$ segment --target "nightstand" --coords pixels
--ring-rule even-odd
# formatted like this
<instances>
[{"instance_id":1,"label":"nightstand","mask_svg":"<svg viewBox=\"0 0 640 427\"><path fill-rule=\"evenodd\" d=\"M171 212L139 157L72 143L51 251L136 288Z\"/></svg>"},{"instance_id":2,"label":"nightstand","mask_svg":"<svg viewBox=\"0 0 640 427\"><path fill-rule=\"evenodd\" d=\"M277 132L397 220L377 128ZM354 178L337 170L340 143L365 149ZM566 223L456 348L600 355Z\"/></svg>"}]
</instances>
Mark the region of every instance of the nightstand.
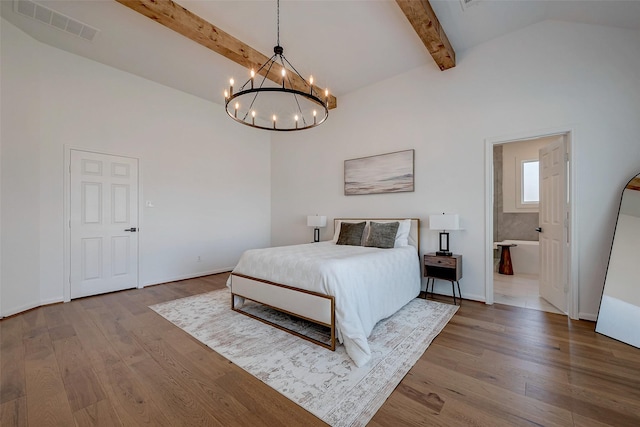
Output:
<instances>
[{"instance_id":1,"label":"nightstand","mask_svg":"<svg viewBox=\"0 0 640 427\"><path fill-rule=\"evenodd\" d=\"M429 293L429 284L431 281L431 292L433 297L433 290L435 279L447 280L451 282L452 286L454 305L456 304L456 298L455 285L457 283L459 299L462 300L460 290L459 281L462 276L462 255L458 255L454 254L450 256L439 256L434 253L429 253L424 255L424 277L427 277L427 283L425 295Z\"/></svg>"}]
</instances>

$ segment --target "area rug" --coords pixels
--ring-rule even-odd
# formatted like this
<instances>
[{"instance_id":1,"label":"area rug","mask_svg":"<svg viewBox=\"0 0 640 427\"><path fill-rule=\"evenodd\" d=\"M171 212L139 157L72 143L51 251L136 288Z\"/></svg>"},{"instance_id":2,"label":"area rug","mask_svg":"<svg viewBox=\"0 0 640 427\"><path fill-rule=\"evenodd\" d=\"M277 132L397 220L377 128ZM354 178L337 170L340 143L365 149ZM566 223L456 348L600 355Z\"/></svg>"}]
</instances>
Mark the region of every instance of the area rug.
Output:
<instances>
[{"instance_id":1,"label":"area rug","mask_svg":"<svg viewBox=\"0 0 640 427\"><path fill-rule=\"evenodd\" d=\"M231 310L230 293L228 288L154 305L149 307L206 345L305 409L332 426L365 426L457 310L457 306L420 299L414 299L394 315L378 323L369 339L372 355L371 361L359 369L346 353L342 345L331 351L271 326ZM323 334L307 322L288 316L258 305L247 304L246 310L278 322L290 323L289 327L313 334Z\"/></svg>"}]
</instances>

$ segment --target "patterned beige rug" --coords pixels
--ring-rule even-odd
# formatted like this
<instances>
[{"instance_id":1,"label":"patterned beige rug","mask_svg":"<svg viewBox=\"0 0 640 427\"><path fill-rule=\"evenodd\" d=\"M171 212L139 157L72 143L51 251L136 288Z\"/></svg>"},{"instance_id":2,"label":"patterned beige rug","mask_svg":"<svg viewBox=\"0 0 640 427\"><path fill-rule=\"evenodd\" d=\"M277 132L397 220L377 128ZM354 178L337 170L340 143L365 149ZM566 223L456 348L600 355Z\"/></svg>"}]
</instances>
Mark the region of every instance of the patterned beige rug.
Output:
<instances>
[{"instance_id":1,"label":"patterned beige rug","mask_svg":"<svg viewBox=\"0 0 640 427\"><path fill-rule=\"evenodd\" d=\"M203 343L332 426L365 426L391 393L459 308L455 306L421 299L413 300L393 316L378 323L369 339L373 359L363 367L357 368L341 345L333 352L241 314L230 310L230 292L224 289L151 306L153 310L190 334ZM258 306L246 308L276 321L288 323L293 327L322 335L323 331L316 330L307 323Z\"/></svg>"}]
</instances>

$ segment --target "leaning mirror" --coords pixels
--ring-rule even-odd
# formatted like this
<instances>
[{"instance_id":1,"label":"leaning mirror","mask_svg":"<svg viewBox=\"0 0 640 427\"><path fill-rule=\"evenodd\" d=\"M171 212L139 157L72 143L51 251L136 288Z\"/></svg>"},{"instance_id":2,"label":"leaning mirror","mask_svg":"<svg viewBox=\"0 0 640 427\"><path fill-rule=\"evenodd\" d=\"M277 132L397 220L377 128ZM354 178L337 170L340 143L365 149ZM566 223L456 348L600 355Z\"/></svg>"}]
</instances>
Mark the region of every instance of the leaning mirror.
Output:
<instances>
[{"instance_id":1,"label":"leaning mirror","mask_svg":"<svg viewBox=\"0 0 640 427\"><path fill-rule=\"evenodd\" d=\"M618 218L613 241L596 327L596 331L602 334L640 348L640 281L640 174L637 174L624 188L621 200Z\"/></svg>"}]
</instances>

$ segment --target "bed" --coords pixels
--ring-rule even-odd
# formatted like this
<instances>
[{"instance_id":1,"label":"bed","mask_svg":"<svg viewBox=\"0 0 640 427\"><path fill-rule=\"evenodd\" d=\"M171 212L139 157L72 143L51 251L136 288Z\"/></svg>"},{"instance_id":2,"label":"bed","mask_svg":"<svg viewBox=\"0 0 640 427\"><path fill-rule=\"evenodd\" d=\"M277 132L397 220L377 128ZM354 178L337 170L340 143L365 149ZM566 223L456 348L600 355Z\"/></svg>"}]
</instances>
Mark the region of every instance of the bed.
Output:
<instances>
[{"instance_id":1,"label":"bed","mask_svg":"<svg viewBox=\"0 0 640 427\"><path fill-rule=\"evenodd\" d=\"M332 350L336 348L336 340L344 344L347 353L357 366L364 366L372 356L367 340L377 322L390 316L418 295L420 291L421 281L418 251L419 233L419 219L355 219L334 219L334 238L330 241L272 248L248 250L244 253L226 283L231 291L231 309L255 317L241 310L245 300L250 300L329 328L331 336L329 343L322 342L257 317L257 319L295 334ZM393 247L385 249L362 245L384 227L390 234L395 222L399 226L392 242ZM346 245L343 238L350 229L361 228L365 222L361 240L355 244L357 237L350 236L351 243Z\"/></svg>"}]
</instances>

